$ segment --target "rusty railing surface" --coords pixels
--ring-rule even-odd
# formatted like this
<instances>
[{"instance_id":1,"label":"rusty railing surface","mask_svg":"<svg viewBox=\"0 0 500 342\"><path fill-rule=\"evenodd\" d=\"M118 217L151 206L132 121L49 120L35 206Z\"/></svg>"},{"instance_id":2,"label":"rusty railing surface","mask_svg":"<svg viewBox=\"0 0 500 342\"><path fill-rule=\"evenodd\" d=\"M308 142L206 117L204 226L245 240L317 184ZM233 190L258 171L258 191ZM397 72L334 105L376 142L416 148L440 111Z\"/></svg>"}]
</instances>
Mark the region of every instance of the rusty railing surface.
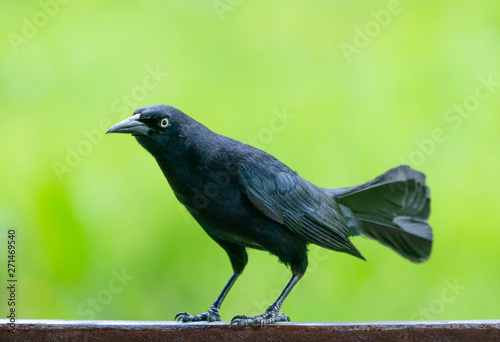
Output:
<instances>
[{"instance_id":1,"label":"rusty railing surface","mask_svg":"<svg viewBox=\"0 0 500 342\"><path fill-rule=\"evenodd\" d=\"M0 321L0 341L147 341L288 341L468 341L500 341L500 320L466 321L414 321L372 322L294 322L273 324L262 327L254 326L242 328L230 327L228 322L198 323L182 323L167 321L86 321L52 320L17 320L13 329L6 319Z\"/></svg>"}]
</instances>

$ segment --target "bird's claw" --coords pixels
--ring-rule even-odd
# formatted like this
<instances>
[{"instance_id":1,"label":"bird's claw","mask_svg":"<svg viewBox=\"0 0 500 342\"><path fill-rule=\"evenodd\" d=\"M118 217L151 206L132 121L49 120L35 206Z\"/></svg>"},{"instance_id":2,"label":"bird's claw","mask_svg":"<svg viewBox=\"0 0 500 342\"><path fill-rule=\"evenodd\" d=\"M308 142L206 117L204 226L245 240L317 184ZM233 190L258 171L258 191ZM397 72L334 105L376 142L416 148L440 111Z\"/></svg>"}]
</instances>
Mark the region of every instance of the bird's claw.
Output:
<instances>
[{"instance_id":1,"label":"bird's claw","mask_svg":"<svg viewBox=\"0 0 500 342\"><path fill-rule=\"evenodd\" d=\"M185 312L178 313L175 317L175 321L176 320L180 322L192 322L205 321L210 322L217 321L221 321L221 320L218 308L212 307L206 312L198 315L190 315L189 313Z\"/></svg>"},{"instance_id":2,"label":"bird's claw","mask_svg":"<svg viewBox=\"0 0 500 342\"><path fill-rule=\"evenodd\" d=\"M235 316L231 321L230 326L236 325L239 327L255 324L260 324L262 328L262 326L276 322L291 322L289 316L284 313L277 313L271 310L267 310L265 313L254 317L241 315Z\"/></svg>"}]
</instances>

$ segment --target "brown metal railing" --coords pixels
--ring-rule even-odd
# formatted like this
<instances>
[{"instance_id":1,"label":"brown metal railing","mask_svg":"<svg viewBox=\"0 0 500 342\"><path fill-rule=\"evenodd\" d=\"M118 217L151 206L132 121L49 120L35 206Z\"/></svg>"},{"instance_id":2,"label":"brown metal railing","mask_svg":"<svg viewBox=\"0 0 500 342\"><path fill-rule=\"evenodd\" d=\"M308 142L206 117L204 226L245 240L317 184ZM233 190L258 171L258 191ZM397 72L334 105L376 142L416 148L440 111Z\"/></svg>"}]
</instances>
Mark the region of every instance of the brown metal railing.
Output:
<instances>
[{"instance_id":1,"label":"brown metal railing","mask_svg":"<svg viewBox=\"0 0 500 342\"><path fill-rule=\"evenodd\" d=\"M57 320L17 320L13 329L6 320L0 320L0 341L468 341L500 341L500 320L471 321L373 322L296 322L273 324L264 327L254 326L242 328L230 327L228 322L220 322L203 324L191 323L135 321L79 321Z\"/></svg>"}]
</instances>

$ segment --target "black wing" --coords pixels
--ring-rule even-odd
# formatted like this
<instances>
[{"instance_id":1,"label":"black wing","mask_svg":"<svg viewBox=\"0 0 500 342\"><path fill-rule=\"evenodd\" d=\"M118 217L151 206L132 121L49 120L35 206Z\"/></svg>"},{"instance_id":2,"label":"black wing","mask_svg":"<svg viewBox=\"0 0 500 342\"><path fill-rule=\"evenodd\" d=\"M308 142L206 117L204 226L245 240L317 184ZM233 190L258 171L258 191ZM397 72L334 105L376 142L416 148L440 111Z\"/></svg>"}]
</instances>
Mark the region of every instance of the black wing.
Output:
<instances>
[{"instance_id":1,"label":"black wing","mask_svg":"<svg viewBox=\"0 0 500 342\"><path fill-rule=\"evenodd\" d=\"M256 161L253 157L249 162L241 163L238 172L242 187L242 191L255 207L268 217L282 224L295 234L307 241L329 249L345 252L364 259L359 252L349 240L349 229L346 224L335 200L313 184L305 180L273 157L269 156Z\"/></svg>"}]
</instances>

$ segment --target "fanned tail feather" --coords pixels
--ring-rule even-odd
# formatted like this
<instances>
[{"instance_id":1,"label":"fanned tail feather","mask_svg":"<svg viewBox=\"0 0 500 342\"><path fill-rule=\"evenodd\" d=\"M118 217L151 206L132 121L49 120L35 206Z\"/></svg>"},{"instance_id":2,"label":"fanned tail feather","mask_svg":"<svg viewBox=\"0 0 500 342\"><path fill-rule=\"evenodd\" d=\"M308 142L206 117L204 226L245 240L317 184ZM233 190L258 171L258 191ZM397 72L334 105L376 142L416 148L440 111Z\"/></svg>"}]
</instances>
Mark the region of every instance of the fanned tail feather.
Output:
<instances>
[{"instance_id":1,"label":"fanned tail feather","mask_svg":"<svg viewBox=\"0 0 500 342\"><path fill-rule=\"evenodd\" d=\"M323 189L329 194L335 197L338 202L352 235L362 234L374 239L391 248L404 257L414 262L422 262L428 259L431 252L433 236L431 226L427 223L430 213L430 191L425 182L425 175L406 165L402 165L388 171L375 179L361 185L346 188L332 189Z\"/></svg>"}]
</instances>

